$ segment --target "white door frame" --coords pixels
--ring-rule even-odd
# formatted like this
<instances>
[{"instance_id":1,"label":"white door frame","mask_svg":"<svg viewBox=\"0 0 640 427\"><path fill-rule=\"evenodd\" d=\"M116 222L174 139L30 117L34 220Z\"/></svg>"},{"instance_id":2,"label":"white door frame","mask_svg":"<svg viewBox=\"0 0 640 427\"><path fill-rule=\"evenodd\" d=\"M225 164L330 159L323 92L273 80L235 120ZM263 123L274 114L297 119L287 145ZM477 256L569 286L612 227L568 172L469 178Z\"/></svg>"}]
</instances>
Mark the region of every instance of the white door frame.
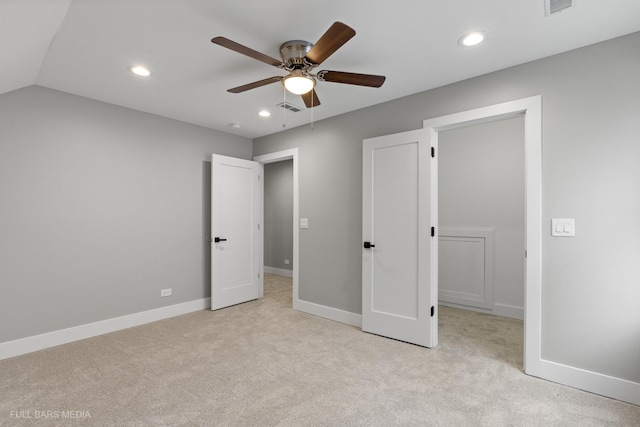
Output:
<instances>
[{"instance_id":1,"label":"white door frame","mask_svg":"<svg viewBox=\"0 0 640 427\"><path fill-rule=\"evenodd\" d=\"M293 292L293 309L300 310L299 289L299 226L299 196L298 173L298 148L291 149L255 156L254 155L253 160L262 164L274 163L279 161L292 160L293 164L293 255L293 268L292 272ZM261 253L260 259L264 259L264 238L260 249ZM263 288L260 293L263 294Z\"/></svg>"},{"instance_id":2,"label":"white door frame","mask_svg":"<svg viewBox=\"0 0 640 427\"><path fill-rule=\"evenodd\" d=\"M429 132L432 146L438 151L438 132L511 117L524 113L525 123L525 202L526 206L525 223L525 268L524 347L524 370L527 374L542 377L541 338L541 261L542 213L542 151L541 96L535 96L453 114L423 121L423 128ZM437 167L432 168L432 174L437 174ZM431 178L438 180L436 175Z\"/></svg>"}]
</instances>

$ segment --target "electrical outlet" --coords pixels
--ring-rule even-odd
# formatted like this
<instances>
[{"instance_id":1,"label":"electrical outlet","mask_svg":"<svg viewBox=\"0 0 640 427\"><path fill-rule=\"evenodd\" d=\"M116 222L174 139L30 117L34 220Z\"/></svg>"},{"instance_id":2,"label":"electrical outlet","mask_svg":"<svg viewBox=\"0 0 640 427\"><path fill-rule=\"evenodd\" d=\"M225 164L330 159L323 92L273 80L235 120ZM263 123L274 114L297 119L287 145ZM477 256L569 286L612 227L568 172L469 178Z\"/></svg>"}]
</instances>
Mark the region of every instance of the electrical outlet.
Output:
<instances>
[{"instance_id":1,"label":"electrical outlet","mask_svg":"<svg viewBox=\"0 0 640 427\"><path fill-rule=\"evenodd\" d=\"M164 297L171 296L172 294L172 289L170 288L166 289L161 290L161 295L159 296Z\"/></svg>"},{"instance_id":2,"label":"electrical outlet","mask_svg":"<svg viewBox=\"0 0 640 427\"><path fill-rule=\"evenodd\" d=\"M290 264L290 260L289 259L285 259L284 262L285 265L289 265Z\"/></svg>"}]
</instances>

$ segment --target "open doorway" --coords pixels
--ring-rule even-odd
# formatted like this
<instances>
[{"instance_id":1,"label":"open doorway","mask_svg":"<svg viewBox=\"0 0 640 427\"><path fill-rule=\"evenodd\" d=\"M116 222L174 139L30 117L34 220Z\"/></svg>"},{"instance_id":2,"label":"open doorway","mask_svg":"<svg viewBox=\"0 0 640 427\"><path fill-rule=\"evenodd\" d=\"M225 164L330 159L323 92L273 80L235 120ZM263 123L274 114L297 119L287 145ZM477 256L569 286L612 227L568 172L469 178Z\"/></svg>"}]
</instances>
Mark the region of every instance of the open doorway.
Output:
<instances>
[{"instance_id":1,"label":"open doorway","mask_svg":"<svg viewBox=\"0 0 640 427\"><path fill-rule=\"evenodd\" d=\"M299 300L298 296L299 260L299 209L298 170L298 148L292 149L256 156L253 160L262 164L265 169L265 176L268 172L269 166L273 164L275 168L271 172L277 171L279 180L291 180L285 186L290 189L291 193L290 205L291 215L286 215L284 221L289 223L291 233L286 233L284 240L291 239L292 244L289 250L286 242L280 247L265 247L272 244L276 246L266 232L266 226L263 241L261 258L264 262L264 273L285 275L292 278L292 292L293 308L298 310ZM277 228L283 225L272 223L270 232L278 232ZM264 216L279 216L278 212L274 211ZM267 205L264 195L268 189L263 191L263 205ZM266 217L262 221L265 225L265 221L275 219ZM285 264L284 259L289 259L289 264ZM276 220L279 222L284 218L280 217ZM287 170L290 165L290 171ZM290 253L290 256L284 253Z\"/></svg>"},{"instance_id":2,"label":"open doorway","mask_svg":"<svg viewBox=\"0 0 640 427\"><path fill-rule=\"evenodd\" d=\"M439 305L524 320L524 255L525 241L524 114L515 116L440 132L438 140L438 231L439 241L438 268Z\"/></svg>"},{"instance_id":3,"label":"open doorway","mask_svg":"<svg viewBox=\"0 0 640 427\"><path fill-rule=\"evenodd\" d=\"M438 136L438 277L439 329L441 345L463 349L473 349L475 357L502 360L518 369L522 369L524 346L524 295L525 203L524 114L442 131Z\"/></svg>"},{"instance_id":4,"label":"open doorway","mask_svg":"<svg viewBox=\"0 0 640 427\"><path fill-rule=\"evenodd\" d=\"M426 120L423 123L423 128L428 132L431 147L439 153L439 134L445 131L524 115L525 198L525 239L524 254L525 276L524 307L524 355L523 368L526 373L535 376L542 376L541 340L541 246L542 170L541 159L541 96L531 97ZM438 194L438 156L431 170L431 194ZM437 262L432 267L435 271L433 275L438 278ZM438 224L437 211L434 222Z\"/></svg>"},{"instance_id":5,"label":"open doorway","mask_svg":"<svg viewBox=\"0 0 640 427\"><path fill-rule=\"evenodd\" d=\"M264 169L264 193L263 203L264 215L263 223L264 273L293 278L293 226L293 167L292 160L284 160L263 165Z\"/></svg>"}]
</instances>

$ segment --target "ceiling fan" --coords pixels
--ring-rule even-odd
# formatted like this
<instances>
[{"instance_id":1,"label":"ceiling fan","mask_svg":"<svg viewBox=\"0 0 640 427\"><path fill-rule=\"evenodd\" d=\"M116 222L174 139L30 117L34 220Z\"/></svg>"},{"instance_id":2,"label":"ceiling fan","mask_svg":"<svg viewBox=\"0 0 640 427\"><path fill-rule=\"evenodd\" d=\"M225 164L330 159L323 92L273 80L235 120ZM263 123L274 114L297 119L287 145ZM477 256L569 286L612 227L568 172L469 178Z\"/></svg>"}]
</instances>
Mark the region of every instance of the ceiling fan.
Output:
<instances>
[{"instance_id":1,"label":"ceiling fan","mask_svg":"<svg viewBox=\"0 0 640 427\"><path fill-rule=\"evenodd\" d=\"M355 30L341 22L335 22L315 44L300 40L294 40L283 43L280 48L281 61L223 37L214 37L211 42L289 72L287 76L275 76L229 89L228 92L239 93L277 82L282 82L286 89L293 93L301 96L307 108L311 108L320 105L315 89L316 80L330 82L373 87L381 87L385 80L385 76L323 70L313 74L312 70L323 62L356 34Z\"/></svg>"}]
</instances>

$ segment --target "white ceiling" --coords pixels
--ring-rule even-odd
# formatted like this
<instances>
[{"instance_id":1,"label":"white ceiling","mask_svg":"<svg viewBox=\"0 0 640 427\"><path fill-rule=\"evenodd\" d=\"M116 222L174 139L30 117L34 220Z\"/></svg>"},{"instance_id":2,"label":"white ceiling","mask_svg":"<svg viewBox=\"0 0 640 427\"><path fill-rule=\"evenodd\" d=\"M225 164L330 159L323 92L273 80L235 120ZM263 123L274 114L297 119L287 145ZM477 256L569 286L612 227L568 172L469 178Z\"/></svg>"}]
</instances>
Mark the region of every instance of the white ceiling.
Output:
<instances>
[{"instance_id":1,"label":"white ceiling","mask_svg":"<svg viewBox=\"0 0 640 427\"><path fill-rule=\"evenodd\" d=\"M226 89L286 72L210 43L210 38L221 35L278 59L281 43L295 38L315 42L334 21L341 21L356 29L356 35L316 70L323 69L385 75L387 80L381 89L320 82L316 89L322 105L312 111L315 121L630 33L640 31L640 0L575 0L576 6L552 17L544 17L544 0L332 0L316 1L286 0L237 0L225 2L209 0L0 0L0 94L35 84L251 138L282 131L284 121L287 129L311 122L312 116L310 109L295 114L274 106L283 100L283 87L276 83L239 94L227 93ZM471 49L457 46L459 36L473 30L485 30L486 42ZM149 66L152 76L145 79L133 75L126 69L135 63ZM299 96L287 94L287 100L299 106L305 106ZM256 115L260 109L271 109L272 116L265 119ZM242 125L238 130L230 126L235 122Z\"/></svg>"}]
</instances>

